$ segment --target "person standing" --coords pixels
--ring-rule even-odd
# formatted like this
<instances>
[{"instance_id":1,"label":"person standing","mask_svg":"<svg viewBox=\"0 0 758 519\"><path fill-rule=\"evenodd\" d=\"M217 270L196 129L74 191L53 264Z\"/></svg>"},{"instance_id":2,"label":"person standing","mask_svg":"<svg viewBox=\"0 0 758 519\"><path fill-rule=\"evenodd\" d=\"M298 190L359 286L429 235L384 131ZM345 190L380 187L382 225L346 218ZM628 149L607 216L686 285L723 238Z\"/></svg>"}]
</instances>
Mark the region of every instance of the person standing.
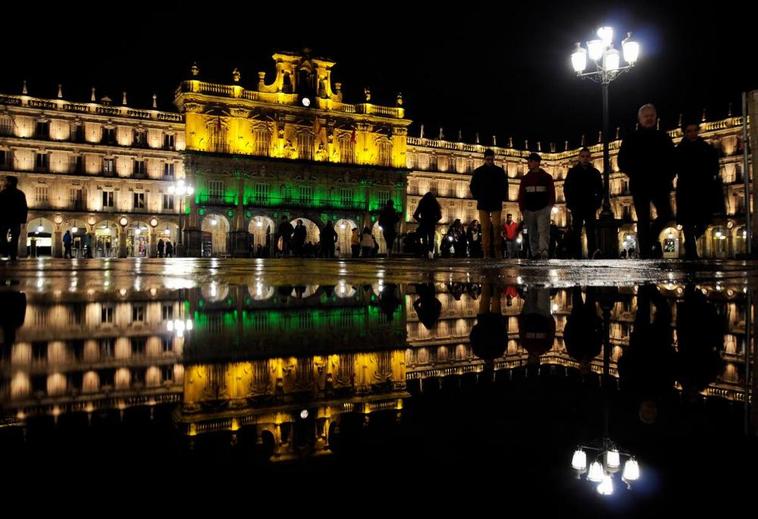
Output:
<instances>
[{"instance_id":1,"label":"person standing","mask_svg":"<svg viewBox=\"0 0 758 519\"><path fill-rule=\"evenodd\" d=\"M28 207L25 195L22 191L18 189L18 179L14 176L7 176L5 179L5 184L3 189L0 193L0 256L8 256L12 262L16 262L18 251L18 245L21 225L26 224L28 213Z\"/></svg>"},{"instance_id":2,"label":"person standing","mask_svg":"<svg viewBox=\"0 0 758 519\"><path fill-rule=\"evenodd\" d=\"M163 239L159 239L157 246L158 258L164 258L165 244L163 240Z\"/></svg>"},{"instance_id":3,"label":"person standing","mask_svg":"<svg viewBox=\"0 0 758 519\"><path fill-rule=\"evenodd\" d=\"M351 233L351 258L358 258L360 255L360 247L361 237L357 227L353 227Z\"/></svg>"},{"instance_id":4,"label":"person standing","mask_svg":"<svg viewBox=\"0 0 758 519\"><path fill-rule=\"evenodd\" d=\"M714 213L720 210L714 203L715 199L723 200L723 194L719 180L719 160L717 151L699 136L699 125L695 121L684 125L684 136L675 151L677 182L676 193L677 223L683 226L685 257L689 259L698 259L698 254L696 241L705 231Z\"/></svg>"},{"instance_id":5,"label":"person standing","mask_svg":"<svg viewBox=\"0 0 758 519\"><path fill-rule=\"evenodd\" d=\"M387 249L387 256L390 257L397 234L397 226L400 219L394 208L394 202L390 199L388 199L385 206L380 213L378 220L379 225L381 226Z\"/></svg>"},{"instance_id":6,"label":"person standing","mask_svg":"<svg viewBox=\"0 0 758 519\"><path fill-rule=\"evenodd\" d=\"M472 196L477 202L477 207L482 228L482 236L483 258L497 257L500 253L502 248L500 229L501 225L502 203L508 199L508 181L507 176L503 168L495 165L494 160L495 154L491 148L484 151L484 159L485 163L474 171L470 184L470 189ZM494 241L494 252L492 247Z\"/></svg>"},{"instance_id":7,"label":"person standing","mask_svg":"<svg viewBox=\"0 0 758 519\"><path fill-rule=\"evenodd\" d=\"M72 259L72 243L73 239L71 234L68 229L64 234L62 239L64 247L64 258L68 259Z\"/></svg>"},{"instance_id":8,"label":"person standing","mask_svg":"<svg viewBox=\"0 0 758 519\"><path fill-rule=\"evenodd\" d=\"M512 213L507 213L506 221L503 225L503 230L505 241L505 258L517 258L516 245L519 232L519 224L512 219Z\"/></svg>"},{"instance_id":9,"label":"person standing","mask_svg":"<svg viewBox=\"0 0 758 519\"><path fill-rule=\"evenodd\" d=\"M437 223L442 219L441 208L434 194L430 191L425 194L419 202L413 216L418 223L418 233L423 244L423 249L430 260L433 259L435 246L435 232Z\"/></svg>"},{"instance_id":10,"label":"person standing","mask_svg":"<svg viewBox=\"0 0 758 519\"><path fill-rule=\"evenodd\" d=\"M531 252L533 259L547 259L549 254L550 234L550 218L552 207L555 202L555 193L553 177L540 167L541 157L536 153L531 153L528 158L528 172L521 180L518 199L520 209L524 217Z\"/></svg>"},{"instance_id":11,"label":"person standing","mask_svg":"<svg viewBox=\"0 0 758 519\"><path fill-rule=\"evenodd\" d=\"M603 183L601 173L592 166L590 150L585 147L580 150L578 163L569 170L564 185L564 194L567 207L571 213L571 254L578 259L582 259L582 227L586 229L588 257L592 257L596 250L596 214L602 203L603 195Z\"/></svg>"},{"instance_id":12,"label":"person standing","mask_svg":"<svg viewBox=\"0 0 758 519\"><path fill-rule=\"evenodd\" d=\"M639 109L638 114L639 128L623 139L618 156L618 167L630 178L630 187L636 212L640 248L639 252L640 258L662 257L662 249L659 239L660 233L673 216L670 197L674 172L674 147L671 139L665 131L657 129L657 110L652 104L646 104ZM651 223L650 212L651 202L655 206L657 218Z\"/></svg>"},{"instance_id":13,"label":"person standing","mask_svg":"<svg viewBox=\"0 0 758 519\"><path fill-rule=\"evenodd\" d=\"M288 256L290 252L290 246L294 229L290 222L288 220L286 216L282 216L280 222L278 229L278 235L282 242L282 246L281 250L282 256Z\"/></svg>"},{"instance_id":14,"label":"person standing","mask_svg":"<svg viewBox=\"0 0 758 519\"><path fill-rule=\"evenodd\" d=\"M335 245L337 241L337 234L331 221L327 221L325 226L320 235L320 244L322 256L326 258L335 258Z\"/></svg>"}]
</instances>

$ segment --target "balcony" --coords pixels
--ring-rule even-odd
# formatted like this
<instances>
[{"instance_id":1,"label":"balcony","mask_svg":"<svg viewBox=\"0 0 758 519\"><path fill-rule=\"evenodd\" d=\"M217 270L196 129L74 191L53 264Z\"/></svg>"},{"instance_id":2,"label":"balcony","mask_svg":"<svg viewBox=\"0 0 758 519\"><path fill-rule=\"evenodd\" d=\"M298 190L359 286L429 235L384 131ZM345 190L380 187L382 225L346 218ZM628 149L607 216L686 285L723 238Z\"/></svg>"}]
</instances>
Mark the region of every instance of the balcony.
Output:
<instances>
[{"instance_id":1,"label":"balcony","mask_svg":"<svg viewBox=\"0 0 758 519\"><path fill-rule=\"evenodd\" d=\"M213 194L211 195L197 195L196 200L197 204L205 205L228 206L235 206L237 203L237 199L236 195L231 194L227 195L217 195Z\"/></svg>"},{"instance_id":2,"label":"balcony","mask_svg":"<svg viewBox=\"0 0 758 519\"><path fill-rule=\"evenodd\" d=\"M256 207L299 207L333 209L354 210L366 210L366 202L362 200L347 200L339 198L319 198L315 197L307 199L300 199L292 196L286 197L279 196L257 197L253 196L245 199L245 206Z\"/></svg>"}]
</instances>

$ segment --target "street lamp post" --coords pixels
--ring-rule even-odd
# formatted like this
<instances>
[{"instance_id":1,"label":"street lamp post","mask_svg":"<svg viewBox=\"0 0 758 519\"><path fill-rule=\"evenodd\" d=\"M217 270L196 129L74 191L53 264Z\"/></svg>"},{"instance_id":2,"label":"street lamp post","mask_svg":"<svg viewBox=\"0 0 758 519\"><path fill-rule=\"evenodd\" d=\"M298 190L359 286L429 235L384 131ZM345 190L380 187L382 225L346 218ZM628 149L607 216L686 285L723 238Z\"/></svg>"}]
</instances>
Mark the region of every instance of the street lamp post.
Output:
<instances>
[{"instance_id":1,"label":"street lamp post","mask_svg":"<svg viewBox=\"0 0 758 519\"><path fill-rule=\"evenodd\" d=\"M585 49L578 41L571 57L572 66L578 77L590 79L601 84L603 107L603 169L604 191L603 203L598 225L600 232L599 240L601 252L607 257L616 257L618 252L617 223L610 204L610 175L611 169L609 151L609 86L612 81L635 65L639 56L640 47L638 43L631 40L631 33L627 33L627 37L622 42L623 59L628 64L621 67L621 56L618 50L613 45L614 28L606 26L598 29L597 34L598 38L587 42ZM594 68L588 71L588 56Z\"/></svg>"},{"instance_id":2,"label":"street lamp post","mask_svg":"<svg viewBox=\"0 0 758 519\"><path fill-rule=\"evenodd\" d=\"M190 185L186 184L184 180L183 179L171 184L168 189L169 194L175 195L179 197L179 230L177 242L177 256L184 256L184 242L183 238L184 230L184 201L186 196L191 196L194 192L194 188Z\"/></svg>"}]
</instances>

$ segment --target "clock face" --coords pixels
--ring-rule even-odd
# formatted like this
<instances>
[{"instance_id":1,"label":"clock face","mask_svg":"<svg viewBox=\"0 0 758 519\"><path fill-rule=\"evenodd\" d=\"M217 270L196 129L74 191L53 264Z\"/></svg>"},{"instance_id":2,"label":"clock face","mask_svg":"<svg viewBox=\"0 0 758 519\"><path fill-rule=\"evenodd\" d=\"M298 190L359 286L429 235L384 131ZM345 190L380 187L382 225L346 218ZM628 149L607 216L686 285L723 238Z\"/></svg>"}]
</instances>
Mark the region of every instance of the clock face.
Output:
<instances>
[{"instance_id":1,"label":"clock face","mask_svg":"<svg viewBox=\"0 0 758 519\"><path fill-rule=\"evenodd\" d=\"M304 97L303 99L302 97L302 102L303 106L308 107L310 106L311 102L309 98L308 97Z\"/></svg>"}]
</instances>

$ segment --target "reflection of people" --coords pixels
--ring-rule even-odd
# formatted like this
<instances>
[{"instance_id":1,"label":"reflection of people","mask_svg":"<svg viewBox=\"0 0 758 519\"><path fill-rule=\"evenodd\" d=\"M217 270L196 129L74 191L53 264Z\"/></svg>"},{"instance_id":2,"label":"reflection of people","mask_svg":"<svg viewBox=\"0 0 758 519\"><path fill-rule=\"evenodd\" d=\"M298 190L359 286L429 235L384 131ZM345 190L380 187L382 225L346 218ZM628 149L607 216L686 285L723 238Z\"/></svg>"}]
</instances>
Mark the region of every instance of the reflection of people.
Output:
<instances>
[{"instance_id":1,"label":"reflection of people","mask_svg":"<svg viewBox=\"0 0 758 519\"><path fill-rule=\"evenodd\" d=\"M650 424L656 422L658 411L658 401L673 390L675 353L672 346L673 340L671 308L658 291L657 287L645 285L638 289L637 302L637 311L629 343L618 363L621 387L632 394L639 402L639 418L645 423ZM651 322L651 303L655 310L655 314Z\"/></svg>"},{"instance_id":2,"label":"reflection of people","mask_svg":"<svg viewBox=\"0 0 758 519\"><path fill-rule=\"evenodd\" d=\"M564 331L564 341L566 349L570 356L579 362L583 373L590 372L590 362L599 355L602 349L603 333L602 321L597 312L593 288L588 286L586 294L586 301L582 299L582 293L581 288L577 286L572 290L572 310L567 319Z\"/></svg>"},{"instance_id":3,"label":"reflection of people","mask_svg":"<svg viewBox=\"0 0 758 519\"><path fill-rule=\"evenodd\" d=\"M494 369L494 360L502 356L506 350L508 339L507 328L507 320L501 310L501 299L492 283L486 283L482 286L482 290L476 322L470 333L470 344L474 354L485 361L485 370L491 373Z\"/></svg>"},{"instance_id":4,"label":"reflection of people","mask_svg":"<svg viewBox=\"0 0 758 519\"><path fill-rule=\"evenodd\" d=\"M715 380L722 370L723 362L721 355L723 344L724 321L719 317L714 306L707 300L705 295L691 283L685 288L684 299L677 304L676 325L678 350L677 357L677 378L687 396L693 397Z\"/></svg>"},{"instance_id":5,"label":"reflection of people","mask_svg":"<svg viewBox=\"0 0 758 519\"><path fill-rule=\"evenodd\" d=\"M0 307L2 310L0 313L0 328L3 331L2 344L9 347L15 342L16 333L17 329L23 325L25 319L26 307L26 294L14 290L0 289Z\"/></svg>"},{"instance_id":6,"label":"reflection of people","mask_svg":"<svg viewBox=\"0 0 758 519\"><path fill-rule=\"evenodd\" d=\"M419 297L413 304L413 306L421 323L429 330L431 330L439 318L441 311L441 302L435 297L435 288L433 283L416 284L416 292Z\"/></svg>"},{"instance_id":7,"label":"reflection of people","mask_svg":"<svg viewBox=\"0 0 758 519\"><path fill-rule=\"evenodd\" d=\"M396 284L388 283L383 288L379 296L379 306L382 312L386 316L387 322L392 322L395 310L400 306L400 299L398 296L398 288Z\"/></svg>"},{"instance_id":8,"label":"reflection of people","mask_svg":"<svg viewBox=\"0 0 758 519\"><path fill-rule=\"evenodd\" d=\"M520 344L529 354L529 363L538 363L540 356L548 351L552 347L555 336L556 324L551 312L550 292L548 288L542 287L530 287L525 291L523 307L518 319Z\"/></svg>"}]
</instances>

